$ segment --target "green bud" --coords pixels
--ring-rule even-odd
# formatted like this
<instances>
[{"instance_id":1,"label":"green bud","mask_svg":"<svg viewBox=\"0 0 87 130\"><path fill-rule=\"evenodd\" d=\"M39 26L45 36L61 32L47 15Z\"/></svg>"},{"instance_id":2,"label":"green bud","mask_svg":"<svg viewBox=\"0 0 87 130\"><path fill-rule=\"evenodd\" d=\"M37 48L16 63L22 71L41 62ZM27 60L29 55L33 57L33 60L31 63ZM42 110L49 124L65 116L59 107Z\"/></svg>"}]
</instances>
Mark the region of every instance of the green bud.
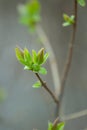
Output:
<instances>
[{"instance_id":1,"label":"green bud","mask_svg":"<svg viewBox=\"0 0 87 130\"><path fill-rule=\"evenodd\" d=\"M23 64L25 65L24 57L24 53L22 49L18 47L16 47L15 50L16 56L19 61Z\"/></svg>"},{"instance_id":2,"label":"green bud","mask_svg":"<svg viewBox=\"0 0 87 130\"><path fill-rule=\"evenodd\" d=\"M70 17L66 14L64 12L63 17L65 21L69 21Z\"/></svg>"},{"instance_id":3,"label":"green bud","mask_svg":"<svg viewBox=\"0 0 87 130\"><path fill-rule=\"evenodd\" d=\"M37 54L35 50L32 50L32 58L34 63L36 64L37 62Z\"/></svg>"},{"instance_id":4,"label":"green bud","mask_svg":"<svg viewBox=\"0 0 87 130\"><path fill-rule=\"evenodd\" d=\"M44 60L44 48L41 48L39 51L37 56L38 60L38 64L42 64Z\"/></svg>"},{"instance_id":5,"label":"green bud","mask_svg":"<svg viewBox=\"0 0 87 130\"><path fill-rule=\"evenodd\" d=\"M23 59L24 57L24 51L18 46L14 49L19 52Z\"/></svg>"}]
</instances>

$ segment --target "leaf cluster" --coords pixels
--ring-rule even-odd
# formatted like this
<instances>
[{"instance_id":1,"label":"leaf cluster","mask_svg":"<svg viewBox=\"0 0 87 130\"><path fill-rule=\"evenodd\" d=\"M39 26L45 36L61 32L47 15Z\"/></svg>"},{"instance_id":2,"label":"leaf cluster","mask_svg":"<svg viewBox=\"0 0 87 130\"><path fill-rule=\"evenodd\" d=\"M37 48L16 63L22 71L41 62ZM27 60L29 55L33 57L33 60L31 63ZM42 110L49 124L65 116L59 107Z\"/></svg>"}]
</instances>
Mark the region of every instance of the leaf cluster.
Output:
<instances>
[{"instance_id":1,"label":"leaf cluster","mask_svg":"<svg viewBox=\"0 0 87 130\"><path fill-rule=\"evenodd\" d=\"M18 58L19 62L25 66L24 69L27 70L25 69L29 70L34 71L32 72L43 74L47 74L47 72L45 68L41 66L46 62L46 61L49 55L50 54L46 53L44 55L44 48L41 48L38 52L38 53L34 50L32 50L32 56L30 53L27 48L23 48L25 49L23 50L18 47L16 47L15 49L17 60Z\"/></svg>"},{"instance_id":2,"label":"leaf cluster","mask_svg":"<svg viewBox=\"0 0 87 130\"><path fill-rule=\"evenodd\" d=\"M65 23L64 21L63 26L68 26L74 24L75 20L74 22L75 16L74 15L68 16L67 14L63 14L63 16Z\"/></svg>"},{"instance_id":3,"label":"leaf cluster","mask_svg":"<svg viewBox=\"0 0 87 130\"><path fill-rule=\"evenodd\" d=\"M78 4L83 7L87 4L86 3L85 0L77 0Z\"/></svg>"},{"instance_id":4,"label":"leaf cluster","mask_svg":"<svg viewBox=\"0 0 87 130\"><path fill-rule=\"evenodd\" d=\"M30 0L32 1L25 3L27 4L22 4L18 6L19 18L19 22L29 27L29 30L32 31L34 30L37 23L40 22L41 18L40 17L40 8L41 8L40 4L38 0Z\"/></svg>"}]
</instances>

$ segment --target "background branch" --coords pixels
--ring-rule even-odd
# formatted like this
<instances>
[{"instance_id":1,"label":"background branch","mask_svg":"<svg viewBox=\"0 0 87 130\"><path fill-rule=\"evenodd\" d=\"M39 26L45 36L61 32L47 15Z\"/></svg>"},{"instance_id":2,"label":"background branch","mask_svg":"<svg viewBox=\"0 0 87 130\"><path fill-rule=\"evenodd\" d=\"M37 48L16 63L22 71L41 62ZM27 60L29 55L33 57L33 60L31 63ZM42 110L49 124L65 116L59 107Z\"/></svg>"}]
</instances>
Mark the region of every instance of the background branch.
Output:
<instances>
[{"instance_id":1,"label":"background branch","mask_svg":"<svg viewBox=\"0 0 87 130\"><path fill-rule=\"evenodd\" d=\"M49 41L42 28L39 24L36 29L38 36L40 39L42 43L47 51L47 53L48 51L50 55L49 58L50 66L53 80L54 83L55 93L57 97L60 95L60 82L59 73L58 66L54 52L50 42Z\"/></svg>"},{"instance_id":2,"label":"background branch","mask_svg":"<svg viewBox=\"0 0 87 130\"><path fill-rule=\"evenodd\" d=\"M61 117L61 120L67 121L70 120L82 117L82 116L86 116L87 114L87 109L85 110L83 110L79 112L77 112L64 116Z\"/></svg>"}]
</instances>

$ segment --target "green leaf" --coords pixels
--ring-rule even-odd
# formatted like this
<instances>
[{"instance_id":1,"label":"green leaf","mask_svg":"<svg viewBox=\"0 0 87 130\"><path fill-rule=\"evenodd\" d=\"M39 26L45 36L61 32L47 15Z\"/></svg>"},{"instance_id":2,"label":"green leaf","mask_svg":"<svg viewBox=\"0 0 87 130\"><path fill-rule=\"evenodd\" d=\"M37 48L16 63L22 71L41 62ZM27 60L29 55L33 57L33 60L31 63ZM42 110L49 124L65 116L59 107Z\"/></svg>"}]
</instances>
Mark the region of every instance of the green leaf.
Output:
<instances>
[{"instance_id":1,"label":"green leaf","mask_svg":"<svg viewBox=\"0 0 87 130\"><path fill-rule=\"evenodd\" d=\"M23 24L28 26L29 24L29 20L25 17L20 17L19 19L19 23Z\"/></svg>"},{"instance_id":2,"label":"green leaf","mask_svg":"<svg viewBox=\"0 0 87 130\"><path fill-rule=\"evenodd\" d=\"M27 48L25 48L24 51L24 59L27 65L31 66L32 62L32 58Z\"/></svg>"},{"instance_id":3,"label":"green leaf","mask_svg":"<svg viewBox=\"0 0 87 130\"><path fill-rule=\"evenodd\" d=\"M32 50L32 54L33 62L36 63L37 63L37 54L35 50Z\"/></svg>"},{"instance_id":4,"label":"green leaf","mask_svg":"<svg viewBox=\"0 0 87 130\"><path fill-rule=\"evenodd\" d=\"M38 0L34 0L30 1L29 4L28 2L26 6L27 6L28 11L31 15L37 13L41 12L40 11L40 7L41 8L40 4Z\"/></svg>"},{"instance_id":5,"label":"green leaf","mask_svg":"<svg viewBox=\"0 0 87 130\"><path fill-rule=\"evenodd\" d=\"M77 0L78 4L83 7L87 4L86 3L85 0Z\"/></svg>"},{"instance_id":6,"label":"green leaf","mask_svg":"<svg viewBox=\"0 0 87 130\"><path fill-rule=\"evenodd\" d=\"M74 20L75 18L74 14L73 16L72 14L70 17L71 20Z\"/></svg>"},{"instance_id":7,"label":"green leaf","mask_svg":"<svg viewBox=\"0 0 87 130\"><path fill-rule=\"evenodd\" d=\"M33 72L39 72L40 68L40 65L36 64L32 64L32 68Z\"/></svg>"},{"instance_id":8,"label":"green leaf","mask_svg":"<svg viewBox=\"0 0 87 130\"><path fill-rule=\"evenodd\" d=\"M34 84L33 85L32 87L35 88L40 88L41 87L41 83L42 82L38 81Z\"/></svg>"},{"instance_id":9,"label":"green leaf","mask_svg":"<svg viewBox=\"0 0 87 130\"><path fill-rule=\"evenodd\" d=\"M69 22L65 22L61 25L65 27L71 25Z\"/></svg>"},{"instance_id":10,"label":"green leaf","mask_svg":"<svg viewBox=\"0 0 87 130\"><path fill-rule=\"evenodd\" d=\"M24 54L22 50L20 48L16 47L15 50L16 56L17 58L20 62L21 63L25 65L26 64L24 60Z\"/></svg>"},{"instance_id":11,"label":"green leaf","mask_svg":"<svg viewBox=\"0 0 87 130\"><path fill-rule=\"evenodd\" d=\"M66 21L61 25L66 26L68 26L74 24L75 20L74 22L75 16L74 15L68 16L67 14L63 14L64 21Z\"/></svg>"},{"instance_id":12,"label":"green leaf","mask_svg":"<svg viewBox=\"0 0 87 130\"><path fill-rule=\"evenodd\" d=\"M53 124L50 122L48 122L48 130L52 130Z\"/></svg>"},{"instance_id":13,"label":"green leaf","mask_svg":"<svg viewBox=\"0 0 87 130\"><path fill-rule=\"evenodd\" d=\"M69 16L68 15L64 13L63 16L63 17L66 22L69 21Z\"/></svg>"},{"instance_id":14,"label":"green leaf","mask_svg":"<svg viewBox=\"0 0 87 130\"><path fill-rule=\"evenodd\" d=\"M44 48L41 48L38 52L37 59L38 57L38 63L40 66L43 62L44 60Z\"/></svg>"},{"instance_id":15,"label":"green leaf","mask_svg":"<svg viewBox=\"0 0 87 130\"><path fill-rule=\"evenodd\" d=\"M47 53L44 55L44 59L43 63L45 63L49 56L49 53Z\"/></svg>"},{"instance_id":16,"label":"green leaf","mask_svg":"<svg viewBox=\"0 0 87 130\"><path fill-rule=\"evenodd\" d=\"M28 15L28 11L27 10L26 5L20 4L20 6L19 4L17 8L19 13L21 16L27 16Z\"/></svg>"},{"instance_id":17,"label":"green leaf","mask_svg":"<svg viewBox=\"0 0 87 130\"><path fill-rule=\"evenodd\" d=\"M47 70L43 67L40 67L39 73L45 75L47 74Z\"/></svg>"},{"instance_id":18,"label":"green leaf","mask_svg":"<svg viewBox=\"0 0 87 130\"><path fill-rule=\"evenodd\" d=\"M36 31L35 30L36 25L39 21L40 22L41 19L40 14L40 8L41 8L40 4L38 0L31 0L31 1L23 5L19 5L18 7L18 11L20 16L19 19L20 23L21 23L29 27L30 32Z\"/></svg>"},{"instance_id":19,"label":"green leaf","mask_svg":"<svg viewBox=\"0 0 87 130\"><path fill-rule=\"evenodd\" d=\"M55 130L63 130L64 128L64 124L65 126L64 122L61 122L60 124L59 122L55 128ZM48 130L53 130L53 125L50 121L48 124Z\"/></svg>"},{"instance_id":20,"label":"green leaf","mask_svg":"<svg viewBox=\"0 0 87 130\"><path fill-rule=\"evenodd\" d=\"M29 66L25 66L24 69L25 70L32 70Z\"/></svg>"},{"instance_id":21,"label":"green leaf","mask_svg":"<svg viewBox=\"0 0 87 130\"><path fill-rule=\"evenodd\" d=\"M63 130L64 128L65 123L63 122L59 123L58 122L56 130Z\"/></svg>"}]
</instances>

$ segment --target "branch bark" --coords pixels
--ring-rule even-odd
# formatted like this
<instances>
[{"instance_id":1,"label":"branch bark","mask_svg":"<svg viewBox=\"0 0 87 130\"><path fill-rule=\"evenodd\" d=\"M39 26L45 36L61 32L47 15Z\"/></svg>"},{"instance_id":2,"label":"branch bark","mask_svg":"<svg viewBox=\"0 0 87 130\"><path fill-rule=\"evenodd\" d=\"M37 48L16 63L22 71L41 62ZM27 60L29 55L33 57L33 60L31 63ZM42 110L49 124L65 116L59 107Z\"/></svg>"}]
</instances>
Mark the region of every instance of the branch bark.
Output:
<instances>
[{"instance_id":1,"label":"branch bark","mask_svg":"<svg viewBox=\"0 0 87 130\"><path fill-rule=\"evenodd\" d=\"M59 102L57 98L54 94L48 87L46 84L41 78L38 73L35 73L35 74L39 80L46 91L50 94L54 101L58 106Z\"/></svg>"},{"instance_id":2,"label":"branch bark","mask_svg":"<svg viewBox=\"0 0 87 130\"><path fill-rule=\"evenodd\" d=\"M77 0L74 0L74 9L75 21L73 25L72 33L71 40L69 44L68 54L66 60L65 67L64 65L64 70L62 76L61 85L60 89L61 88L60 92L59 105L57 106L57 110L56 110L59 117L60 112L62 99L63 97L65 84L68 76L71 65L73 53L74 46L76 33L77 21ZM57 120L57 119L58 118L54 119Z\"/></svg>"},{"instance_id":3,"label":"branch bark","mask_svg":"<svg viewBox=\"0 0 87 130\"><path fill-rule=\"evenodd\" d=\"M72 33L71 40L69 44L69 48L67 57L66 62L64 68L63 75L62 73L61 87L60 101L60 105L58 106L61 106L61 102L63 97L65 84L68 76L71 65L73 53L74 46L76 33L77 19L77 0L75 0L74 3L74 9L75 21L73 25Z\"/></svg>"}]
</instances>

